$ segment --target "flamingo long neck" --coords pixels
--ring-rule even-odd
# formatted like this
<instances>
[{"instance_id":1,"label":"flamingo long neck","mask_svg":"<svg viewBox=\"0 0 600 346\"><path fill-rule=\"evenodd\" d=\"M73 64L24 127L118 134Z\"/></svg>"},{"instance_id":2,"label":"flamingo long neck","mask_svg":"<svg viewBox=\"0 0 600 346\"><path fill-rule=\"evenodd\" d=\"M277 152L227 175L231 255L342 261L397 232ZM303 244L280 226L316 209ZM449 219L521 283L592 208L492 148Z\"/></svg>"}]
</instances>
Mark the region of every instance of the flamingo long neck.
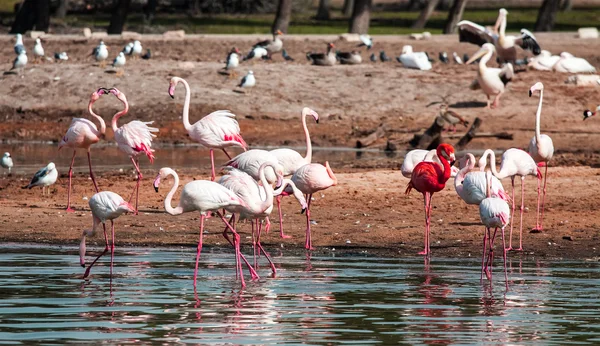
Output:
<instances>
[{"instance_id":1,"label":"flamingo long neck","mask_svg":"<svg viewBox=\"0 0 600 346\"><path fill-rule=\"evenodd\" d=\"M486 197L489 198L491 197L491 193L492 175L490 171L486 171L486 176L485 174L486 180Z\"/></svg>"},{"instance_id":2,"label":"flamingo long neck","mask_svg":"<svg viewBox=\"0 0 600 346\"><path fill-rule=\"evenodd\" d=\"M505 37L505 33L507 22L506 15L502 15L501 21L500 23L498 35L500 37L498 38L503 40Z\"/></svg>"},{"instance_id":3,"label":"flamingo long neck","mask_svg":"<svg viewBox=\"0 0 600 346\"><path fill-rule=\"evenodd\" d=\"M127 113L129 109L129 106L127 100L124 100L120 99L121 101L124 105L124 109L121 111L116 113L113 117L111 122L111 126L114 132L118 130L117 121L119 118Z\"/></svg>"},{"instance_id":4,"label":"flamingo long neck","mask_svg":"<svg viewBox=\"0 0 600 346\"><path fill-rule=\"evenodd\" d=\"M188 83L183 79L179 79L178 81L182 83L185 87L186 93L184 104L182 117L184 126L187 131L190 131L192 127L189 120L189 107L191 96L190 88Z\"/></svg>"},{"instance_id":5,"label":"flamingo long neck","mask_svg":"<svg viewBox=\"0 0 600 346\"><path fill-rule=\"evenodd\" d=\"M482 157L482 160L483 158L485 163L485 157L490 156L490 167L493 174L496 178L500 179L504 178L499 175L499 174L497 170L496 163L496 157L494 151L490 149L487 149L484 153Z\"/></svg>"},{"instance_id":6,"label":"flamingo long neck","mask_svg":"<svg viewBox=\"0 0 600 346\"><path fill-rule=\"evenodd\" d=\"M488 51L481 59L479 63L479 70L480 74L484 74L484 73L487 69L487 63L491 58L493 54L493 52L489 50Z\"/></svg>"},{"instance_id":7,"label":"flamingo long neck","mask_svg":"<svg viewBox=\"0 0 600 346\"><path fill-rule=\"evenodd\" d=\"M265 176L264 169L266 167L272 167L275 172L275 166L265 165L266 166L261 166L259 169L259 176L266 195L264 200L261 199L260 209L261 208L263 212L273 205L273 188L268 182Z\"/></svg>"},{"instance_id":8,"label":"flamingo long neck","mask_svg":"<svg viewBox=\"0 0 600 346\"><path fill-rule=\"evenodd\" d=\"M451 174L451 170L450 165L447 159L446 160L442 154L442 150L443 150L440 146L436 151L437 155L440 160L443 167L443 172L442 176L438 176L438 182L443 185L445 185L446 181L450 178Z\"/></svg>"},{"instance_id":9,"label":"flamingo long neck","mask_svg":"<svg viewBox=\"0 0 600 346\"><path fill-rule=\"evenodd\" d=\"M106 129L106 125L104 119L95 113L92 108L94 102L90 101L90 102L88 105L88 109L89 113L99 121L100 127L100 134L105 134Z\"/></svg>"},{"instance_id":10,"label":"flamingo long neck","mask_svg":"<svg viewBox=\"0 0 600 346\"><path fill-rule=\"evenodd\" d=\"M332 186L333 186L337 185L338 181L331 168L330 167L328 162L326 160L325 168L326 166L326 170L329 176L332 181Z\"/></svg>"},{"instance_id":11,"label":"flamingo long neck","mask_svg":"<svg viewBox=\"0 0 600 346\"><path fill-rule=\"evenodd\" d=\"M307 114L303 114L305 113L303 111L302 118L302 123L305 135L306 143L306 154L305 159L304 157L306 163L311 163L312 157L312 146L308 129L306 121Z\"/></svg>"},{"instance_id":12,"label":"flamingo long neck","mask_svg":"<svg viewBox=\"0 0 600 346\"><path fill-rule=\"evenodd\" d=\"M180 205L175 208L172 207L172 199L179 185L179 178L176 172L172 170L168 170L168 175L172 175L174 179L174 182L172 187L170 191L167 195L164 202L164 207L166 212L172 215L178 215L183 213L183 209Z\"/></svg>"},{"instance_id":13,"label":"flamingo long neck","mask_svg":"<svg viewBox=\"0 0 600 346\"><path fill-rule=\"evenodd\" d=\"M459 195L461 194L463 186L463 181L465 176L473 169L474 169L475 163L475 158L471 153L467 153L468 159L468 163L465 167L461 168L455 177L454 184L456 190Z\"/></svg>"},{"instance_id":14,"label":"flamingo long neck","mask_svg":"<svg viewBox=\"0 0 600 346\"><path fill-rule=\"evenodd\" d=\"M539 102L536 115L536 123L535 136L537 145L539 146L541 141L540 125L541 121L541 114L543 99L543 89L540 90L540 95Z\"/></svg>"}]
</instances>

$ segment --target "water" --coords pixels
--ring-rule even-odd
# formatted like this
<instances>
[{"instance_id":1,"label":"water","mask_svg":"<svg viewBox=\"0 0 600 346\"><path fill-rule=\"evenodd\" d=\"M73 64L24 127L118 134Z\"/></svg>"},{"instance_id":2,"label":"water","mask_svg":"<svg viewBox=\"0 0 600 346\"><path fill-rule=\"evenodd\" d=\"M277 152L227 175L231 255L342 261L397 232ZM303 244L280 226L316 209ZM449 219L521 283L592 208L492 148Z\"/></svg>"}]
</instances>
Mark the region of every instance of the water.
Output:
<instances>
[{"instance_id":1,"label":"water","mask_svg":"<svg viewBox=\"0 0 600 346\"><path fill-rule=\"evenodd\" d=\"M82 269L78 265L77 248L16 248L5 246L0 249L0 343L80 344L153 342L171 345L182 343L217 344L435 344L592 344L600 342L600 322L598 317L600 264L593 262L529 262L511 261L511 291L505 293L501 275L497 269L493 286L479 283L479 262L476 258L455 260L434 258L427 269L420 258L400 259L358 257L306 257L274 256L279 270L277 277L272 278L266 265L259 270L262 280L248 283L248 287L242 290L234 278L233 255L206 250L201 257L197 297L193 292L192 279L195 252L193 248L177 251L161 249L117 249L114 277L111 284L105 260L95 269L89 282L81 280ZM90 255L99 249L89 249Z\"/></svg>"}]
</instances>

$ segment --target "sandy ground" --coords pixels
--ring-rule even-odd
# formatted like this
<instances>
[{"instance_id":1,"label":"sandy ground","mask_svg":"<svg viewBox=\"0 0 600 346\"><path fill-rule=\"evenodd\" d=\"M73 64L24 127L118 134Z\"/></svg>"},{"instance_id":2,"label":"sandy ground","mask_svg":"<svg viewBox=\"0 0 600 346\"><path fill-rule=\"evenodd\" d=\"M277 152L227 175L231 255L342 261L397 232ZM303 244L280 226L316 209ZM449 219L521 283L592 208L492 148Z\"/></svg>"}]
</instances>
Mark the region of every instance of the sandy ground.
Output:
<instances>
[{"instance_id":1,"label":"sandy ground","mask_svg":"<svg viewBox=\"0 0 600 346\"><path fill-rule=\"evenodd\" d=\"M131 105L130 115L122 120L154 120L160 129L158 143L190 143L180 120L184 96L183 88L177 90L174 101L167 94L169 78L175 75L186 78L192 87L191 121L215 110L228 109L237 114L244 138L253 146L303 145L299 113L303 106L314 108L322 116L319 125L309 124L314 145L352 147L357 139L369 133L382 123L387 127L386 136L374 144L373 148L382 148L388 139L404 150L413 135L429 126L436 114L436 107L425 107L447 95L455 110L470 120L479 117L483 120L481 132L507 131L515 135L513 140L476 138L467 149L526 147L534 132L537 97L529 98L526 91L538 80L546 84L541 132L551 135L556 149L550 172L548 207L544 233L523 235L526 252L539 256L579 258L596 257L598 218L594 205L598 184L600 142L595 140L600 128L599 119L582 120L582 111L600 101L599 89L564 84L568 75L530 71L519 73L503 98L500 109L486 110L484 93L467 89L476 73L475 66L434 64L433 71L425 72L403 69L399 63L367 63L357 66L314 67L306 63L304 52L325 50L325 43L336 37L286 37L284 46L297 61L290 63L276 55L275 61L244 64L239 69L240 76L252 68L259 84L248 94L233 91L240 78L229 79L217 73L229 49L235 45L245 52L258 37L213 36L177 41L148 38L142 43L153 50L154 59L128 62L124 77L117 77L110 68L103 70L88 56L96 42L72 38L50 38L45 43L47 52L67 50L72 59L66 64L29 64L22 76L10 74L0 77L0 137L6 142L38 140L56 141L62 137L72 117L85 115L89 94L99 87L117 87L127 95ZM382 251L387 255L413 255L422 247L423 227L422 198L417 192L407 197L403 194L407 181L397 170L401 163L400 156L358 163L350 160L332 168L339 174L340 185L316 196L313 213L315 245L324 248ZM3 241L67 244L76 244L82 229L92 223L84 196L92 197L92 185L83 173L76 176L74 200L79 212L65 215L67 167L59 167L62 174L50 197L42 197L39 190L20 190L24 176L5 177L0 182L0 236ZM117 221L117 238L120 245L170 245L193 246L197 238L198 214L171 217L160 211L165 190L156 195L150 184L159 166L146 170L141 199L142 213L138 216L125 216ZM432 248L435 256L479 255L482 231L477 208L464 206L450 186L434 197ZM477 47L457 43L457 36L437 36L429 41L411 41L404 37L376 37L375 53L383 49L392 57L399 55L403 44L412 44L416 51L426 50L435 56L441 51L473 54ZM572 33L538 35L542 47L556 53L568 51L600 67L600 60L595 53L600 47L599 40L575 40ZM298 207L289 200L285 202L286 229L294 238L281 241L274 232L263 239L272 248L300 249L304 241L304 221ZM128 173L103 172L100 178L100 187L127 196L135 183ZM528 230L534 224L535 182L528 178L525 223ZM106 120L121 107L115 98L106 96L95 105ZM209 220L208 245L223 246L220 220ZM14 53L7 37L0 37L6 48L0 53L0 68L9 69ZM209 175L207 168L199 170L184 169L182 180L204 179ZM120 39L108 38L112 57L126 42ZM354 43L334 41L341 50L353 49ZM107 130L107 141L112 141L112 130ZM101 245L102 239L99 234L93 241ZM241 230L248 235L249 227L246 223ZM28 39L25 44L31 50L32 42ZM368 60L369 52L363 52L363 59Z\"/></svg>"}]
</instances>

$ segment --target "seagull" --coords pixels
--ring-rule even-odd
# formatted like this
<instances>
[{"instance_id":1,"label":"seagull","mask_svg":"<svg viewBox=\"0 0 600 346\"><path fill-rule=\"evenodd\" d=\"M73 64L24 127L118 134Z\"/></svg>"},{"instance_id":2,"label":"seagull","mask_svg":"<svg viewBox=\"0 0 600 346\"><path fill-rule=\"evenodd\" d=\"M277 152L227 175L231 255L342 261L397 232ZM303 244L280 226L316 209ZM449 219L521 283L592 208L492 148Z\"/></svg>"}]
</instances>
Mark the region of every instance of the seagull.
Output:
<instances>
[{"instance_id":1,"label":"seagull","mask_svg":"<svg viewBox=\"0 0 600 346\"><path fill-rule=\"evenodd\" d=\"M30 189L36 186L42 186L42 193L44 196L44 188L53 184L56 182L58 175L54 162L50 162L47 166L43 168L36 172L32 179L30 183L22 188L25 189L25 188ZM50 194L49 188L47 193Z\"/></svg>"},{"instance_id":2,"label":"seagull","mask_svg":"<svg viewBox=\"0 0 600 346\"><path fill-rule=\"evenodd\" d=\"M22 72L28 61L27 55L26 54L24 50L15 58L14 62L13 60L13 65L11 69L11 70L18 69Z\"/></svg>"},{"instance_id":3,"label":"seagull","mask_svg":"<svg viewBox=\"0 0 600 346\"><path fill-rule=\"evenodd\" d=\"M294 61L294 59L290 56L288 54L286 50L284 48L282 51L282 55L285 60L288 61Z\"/></svg>"},{"instance_id":4,"label":"seagull","mask_svg":"<svg viewBox=\"0 0 600 346\"><path fill-rule=\"evenodd\" d=\"M99 46L95 47L92 53L97 61L100 62L100 67L103 69L106 63L106 59L108 58L108 48L104 43L103 41L100 41Z\"/></svg>"},{"instance_id":5,"label":"seagull","mask_svg":"<svg viewBox=\"0 0 600 346\"><path fill-rule=\"evenodd\" d=\"M149 49L147 49L147 51L144 55L140 56L145 60L149 60L151 57L151 50Z\"/></svg>"},{"instance_id":6,"label":"seagull","mask_svg":"<svg viewBox=\"0 0 600 346\"><path fill-rule=\"evenodd\" d=\"M0 161L0 166L2 166L4 168L8 169L8 174L11 175L11 170L13 166L13 161L11 156L9 152L5 152L3 156Z\"/></svg>"},{"instance_id":7,"label":"seagull","mask_svg":"<svg viewBox=\"0 0 600 346\"><path fill-rule=\"evenodd\" d=\"M69 58L66 52L59 52L61 53L56 52L54 53L54 57L56 60L60 60L67 61Z\"/></svg>"},{"instance_id":8,"label":"seagull","mask_svg":"<svg viewBox=\"0 0 600 346\"><path fill-rule=\"evenodd\" d=\"M125 46L124 47L122 51L125 55L132 55L134 43L132 41Z\"/></svg>"},{"instance_id":9,"label":"seagull","mask_svg":"<svg viewBox=\"0 0 600 346\"><path fill-rule=\"evenodd\" d=\"M140 41L137 40L133 42L133 43L131 55L133 56L137 56L138 57L142 55L143 49Z\"/></svg>"},{"instance_id":10,"label":"seagull","mask_svg":"<svg viewBox=\"0 0 600 346\"><path fill-rule=\"evenodd\" d=\"M459 64L463 64L463 62L456 52L453 52L453 58L455 62L455 63Z\"/></svg>"},{"instance_id":11,"label":"seagull","mask_svg":"<svg viewBox=\"0 0 600 346\"><path fill-rule=\"evenodd\" d=\"M39 38L36 38L35 44L33 50L33 54L36 59L39 58L43 58L45 55L44 49Z\"/></svg>"},{"instance_id":12,"label":"seagull","mask_svg":"<svg viewBox=\"0 0 600 346\"><path fill-rule=\"evenodd\" d=\"M380 52L380 59L383 63L384 62L390 61L390 59L383 50L381 51Z\"/></svg>"},{"instance_id":13,"label":"seagull","mask_svg":"<svg viewBox=\"0 0 600 346\"><path fill-rule=\"evenodd\" d=\"M370 60L373 62L377 62L377 58L375 54L376 53L372 53L370 57Z\"/></svg>"},{"instance_id":14,"label":"seagull","mask_svg":"<svg viewBox=\"0 0 600 346\"><path fill-rule=\"evenodd\" d=\"M360 39L362 43L357 46L359 47L366 46L368 51L371 48L373 44L372 38L368 35L363 34L359 36L359 40Z\"/></svg>"},{"instance_id":15,"label":"seagull","mask_svg":"<svg viewBox=\"0 0 600 346\"><path fill-rule=\"evenodd\" d=\"M248 71L247 75L243 77L238 87L243 88L250 88L255 86L256 82L253 72L252 70Z\"/></svg>"},{"instance_id":16,"label":"seagull","mask_svg":"<svg viewBox=\"0 0 600 346\"><path fill-rule=\"evenodd\" d=\"M122 68L123 67L125 66L126 62L126 58L123 52L120 52L117 57L113 60L112 67L116 69L117 69L117 76L119 76L123 75L124 71ZM121 69L119 70L120 67Z\"/></svg>"},{"instance_id":17,"label":"seagull","mask_svg":"<svg viewBox=\"0 0 600 346\"><path fill-rule=\"evenodd\" d=\"M439 59L442 63L447 64L449 62L448 57L446 52L440 52L439 55Z\"/></svg>"},{"instance_id":18,"label":"seagull","mask_svg":"<svg viewBox=\"0 0 600 346\"><path fill-rule=\"evenodd\" d=\"M16 41L14 46L14 50L17 55L21 54L21 52L25 52L25 48L23 44L22 34L16 34Z\"/></svg>"}]
</instances>

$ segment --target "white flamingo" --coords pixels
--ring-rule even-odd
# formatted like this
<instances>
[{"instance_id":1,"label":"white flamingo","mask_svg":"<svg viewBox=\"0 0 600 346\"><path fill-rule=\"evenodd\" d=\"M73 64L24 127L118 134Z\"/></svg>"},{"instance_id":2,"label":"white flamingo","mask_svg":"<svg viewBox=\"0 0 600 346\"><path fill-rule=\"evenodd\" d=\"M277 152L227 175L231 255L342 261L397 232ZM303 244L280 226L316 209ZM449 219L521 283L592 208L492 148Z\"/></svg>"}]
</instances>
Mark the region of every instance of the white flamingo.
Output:
<instances>
[{"instance_id":1,"label":"white flamingo","mask_svg":"<svg viewBox=\"0 0 600 346\"><path fill-rule=\"evenodd\" d=\"M283 176L284 170L282 166L275 155L268 151L260 149L252 149L238 155L225 164L225 168L230 167L236 168L249 174L254 179L258 181L260 180L259 171L260 166L264 163L270 163L270 166L265 169L265 175L269 184L272 184L278 180L278 176ZM278 167L275 169L271 168L273 167Z\"/></svg>"},{"instance_id":2,"label":"white flamingo","mask_svg":"<svg viewBox=\"0 0 600 346\"><path fill-rule=\"evenodd\" d=\"M213 112L191 125L189 119L190 89L189 84L183 79L178 77L174 77L170 80L169 89L169 94L173 99L176 86L180 83L184 85L186 92L182 116L184 126L191 139L210 149L211 167L212 171L211 180L215 181L214 149L220 149L231 159L225 148L230 147L241 147L245 152L248 146L241 136L238 122L235 119L235 115L226 110L221 110Z\"/></svg>"},{"instance_id":3,"label":"white flamingo","mask_svg":"<svg viewBox=\"0 0 600 346\"><path fill-rule=\"evenodd\" d=\"M467 165L460 170L456 176L454 182L454 186L457 193L467 204L478 205L488 196L486 191L487 187L486 174L480 171L472 171L476 162L475 158L470 152L465 155L467 158ZM508 200L509 198L504 189L500 180L496 177L492 177L491 190L491 194L504 200Z\"/></svg>"}]
</instances>

